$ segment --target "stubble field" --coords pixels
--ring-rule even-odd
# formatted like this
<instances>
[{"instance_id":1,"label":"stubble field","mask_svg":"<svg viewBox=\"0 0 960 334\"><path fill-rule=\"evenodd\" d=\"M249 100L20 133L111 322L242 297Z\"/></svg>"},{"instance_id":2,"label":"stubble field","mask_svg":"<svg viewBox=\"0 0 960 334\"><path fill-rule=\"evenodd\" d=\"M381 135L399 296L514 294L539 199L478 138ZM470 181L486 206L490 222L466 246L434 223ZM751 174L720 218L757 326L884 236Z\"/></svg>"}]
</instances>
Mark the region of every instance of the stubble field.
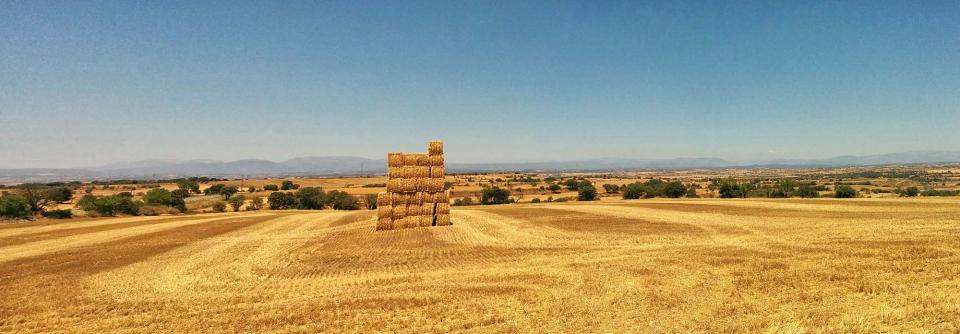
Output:
<instances>
[{"instance_id":1,"label":"stubble field","mask_svg":"<svg viewBox=\"0 0 960 334\"><path fill-rule=\"evenodd\" d=\"M924 199L788 200L641 200L454 208L452 215L455 226L374 232L373 212L279 211L162 217L132 217L0 226L0 332L505 332L865 332L960 332L960 203L957 199Z\"/></svg>"}]
</instances>

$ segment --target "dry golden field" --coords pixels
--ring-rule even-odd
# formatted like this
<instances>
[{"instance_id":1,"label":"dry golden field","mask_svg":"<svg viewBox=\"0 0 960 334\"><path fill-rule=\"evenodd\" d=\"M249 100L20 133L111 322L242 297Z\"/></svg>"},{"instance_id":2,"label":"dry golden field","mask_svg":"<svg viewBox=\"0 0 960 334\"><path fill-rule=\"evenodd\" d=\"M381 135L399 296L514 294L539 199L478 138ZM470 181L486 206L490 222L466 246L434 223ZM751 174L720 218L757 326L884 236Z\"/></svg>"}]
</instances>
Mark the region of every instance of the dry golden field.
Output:
<instances>
[{"instance_id":1,"label":"dry golden field","mask_svg":"<svg viewBox=\"0 0 960 334\"><path fill-rule=\"evenodd\" d=\"M272 211L164 217L133 217L0 225L0 332L18 333L37 332L328 332L713 332L838 333L912 332L947 333L960 331L960 199L914 199L796 200L641 200L454 208L453 226L374 232L373 212Z\"/></svg>"}]
</instances>

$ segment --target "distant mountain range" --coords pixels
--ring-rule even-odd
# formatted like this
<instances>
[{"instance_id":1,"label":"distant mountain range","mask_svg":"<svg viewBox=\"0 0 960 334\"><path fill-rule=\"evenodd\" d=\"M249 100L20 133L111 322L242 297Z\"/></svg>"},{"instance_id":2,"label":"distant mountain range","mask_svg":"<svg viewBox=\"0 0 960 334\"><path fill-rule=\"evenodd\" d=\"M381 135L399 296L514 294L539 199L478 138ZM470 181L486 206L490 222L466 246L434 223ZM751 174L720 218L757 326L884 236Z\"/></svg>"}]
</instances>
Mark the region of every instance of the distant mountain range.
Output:
<instances>
[{"instance_id":1,"label":"distant mountain range","mask_svg":"<svg viewBox=\"0 0 960 334\"><path fill-rule=\"evenodd\" d=\"M386 160L344 156L302 157L279 162L251 159L224 162L209 160L152 160L111 164L93 167L61 169L38 168L16 169L0 169L0 185L26 182L45 182L75 180L172 178L193 176L232 177L324 176L337 175L380 174L385 172ZM960 162L960 151L914 151L879 155L857 156L842 156L817 160L793 160L733 161L716 158L632 159L612 158L586 160L515 163L447 163L447 170L454 172L487 171L591 171L659 169L760 168L803 168Z\"/></svg>"}]
</instances>

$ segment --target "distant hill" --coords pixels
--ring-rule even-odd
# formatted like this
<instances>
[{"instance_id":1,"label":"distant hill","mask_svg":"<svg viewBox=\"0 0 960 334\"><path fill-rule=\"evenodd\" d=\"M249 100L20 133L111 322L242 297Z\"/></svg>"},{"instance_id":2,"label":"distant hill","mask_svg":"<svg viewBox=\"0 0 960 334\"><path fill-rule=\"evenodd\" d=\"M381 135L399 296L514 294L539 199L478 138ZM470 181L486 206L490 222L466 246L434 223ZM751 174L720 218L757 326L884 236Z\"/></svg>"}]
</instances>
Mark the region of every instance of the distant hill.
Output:
<instances>
[{"instance_id":1,"label":"distant hill","mask_svg":"<svg viewBox=\"0 0 960 334\"><path fill-rule=\"evenodd\" d=\"M279 162L255 159L250 159L224 162L211 160L151 160L111 164L84 168L58 169L31 168L27 169L0 169L0 184L77 180L169 178L195 176L228 177L252 177L330 175L381 174L385 172L386 160L344 156L301 157ZM511 163L447 163L448 170L455 172L478 171L593 171L616 170L665 169L755 167L783 168L826 167L960 162L960 151L915 151L865 156L842 156L817 160L791 160L733 161L716 158L634 159L614 158L584 160Z\"/></svg>"}]
</instances>

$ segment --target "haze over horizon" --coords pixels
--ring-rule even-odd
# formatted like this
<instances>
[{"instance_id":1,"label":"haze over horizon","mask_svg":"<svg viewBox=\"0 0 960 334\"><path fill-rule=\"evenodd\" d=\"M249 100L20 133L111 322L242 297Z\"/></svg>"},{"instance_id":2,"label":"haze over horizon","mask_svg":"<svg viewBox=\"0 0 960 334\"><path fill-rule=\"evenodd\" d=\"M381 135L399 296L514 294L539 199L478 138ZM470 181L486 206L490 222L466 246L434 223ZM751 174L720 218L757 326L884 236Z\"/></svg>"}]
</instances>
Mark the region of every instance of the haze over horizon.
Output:
<instances>
[{"instance_id":1,"label":"haze over horizon","mask_svg":"<svg viewBox=\"0 0 960 334\"><path fill-rule=\"evenodd\" d=\"M294 4L288 3L103 3L97 5L38 1L0 3L0 168L65 168L154 159L208 159L224 161L253 158L276 161L305 156L350 156L382 158L387 151L421 151L427 139L445 140L449 160L463 163L559 161L608 157L662 159L681 157L713 157L731 160L812 159L923 150L960 151L960 1L769 4L745 3L709 4L613 2L488 2L482 3L414 2Z\"/></svg>"}]
</instances>

